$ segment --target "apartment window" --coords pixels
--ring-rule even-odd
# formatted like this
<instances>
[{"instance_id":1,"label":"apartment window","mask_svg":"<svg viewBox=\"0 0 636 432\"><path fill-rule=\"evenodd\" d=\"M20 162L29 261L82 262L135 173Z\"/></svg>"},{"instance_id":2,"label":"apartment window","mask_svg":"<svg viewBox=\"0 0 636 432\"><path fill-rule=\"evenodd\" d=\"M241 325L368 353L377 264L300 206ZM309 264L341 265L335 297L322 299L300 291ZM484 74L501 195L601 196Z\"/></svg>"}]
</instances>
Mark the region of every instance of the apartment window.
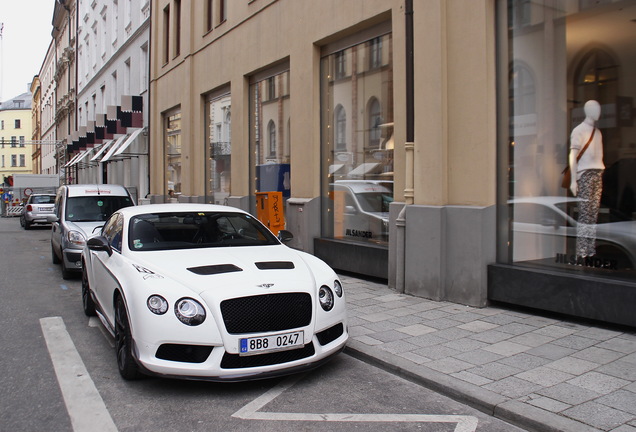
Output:
<instances>
[{"instance_id":1,"label":"apartment window","mask_svg":"<svg viewBox=\"0 0 636 432\"><path fill-rule=\"evenodd\" d=\"M12 136L11 139L11 147L14 148L17 146L17 138L16 136Z\"/></svg>"},{"instance_id":2,"label":"apartment window","mask_svg":"<svg viewBox=\"0 0 636 432\"><path fill-rule=\"evenodd\" d=\"M370 41L369 46L369 69L372 69L380 67L382 62L382 38L375 38Z\"/></svg>"},{"instance_id":3,"label":"apartment window","mask_svg":"<svg viewBox=\"0 0 636 432\"><path fill-rule=\"evenodd\" d=\"M11 155L11 167L16 167L17 165L17 155Z\"/></svg>"},{"instance_id":4,"label":"apartment window","mask_svg":"<svg viewBox=\"0 0 636 432\"><path fill-rule=\"evenodd\" d=\"M15 129L20 129L21 127L21 121L20 119L16 119L15 122Z\"/></svg>"},{"instance_id":5,"label":"apartment window","mask_svg":"<svg viewBox=\"0 0 636 432\"><path fill-rule=\"evenodd\" d=\"M214 0L206 0L205 7L205 24L206 32L208 32L212 30L214 25L213 20L213 4Z\"/></svg>"},{"instance_id":6,"label":"apartment window","mask_svg":"<svg viewBox=\"0 0 636 432\"><path fill-rule=\"evenodd\" d=\"M25 146L25 136L20 136L19 139L19 147L24 148Z\"/></svg>"},{"instance_id":7,"label":"apartment window","mask_svg":"<svg viewBox=\"0 0 636 432\"><path fill-rule=\"evenodd\" d=\"M123 94L126 95L130 95L131 93L131 60L129 57L124 63L124 85Z\"/></svg>"},{"instance_id":8,"label":"apartment window","mask_svg":"<svg viewBox=\"0 0 636 432\"><path fill-rule=\"evenodd\" d=\"M148 89L148 76L149 58L148 45L146 42L141 48L141 54L140 75L140 94Z\"/></svg>"},{"instance_id":9,"label":"apartment window","mask_svg":"<svg viewBox=\"0 0 636 432\"><path fill-rule=\"evenodd\" d=\"M338 79L344 78L346 75L346 58L347 50L336 53L335 64L336 69L335 72L335 78Z\"/></svg>"},{"instance_id":10,"label":"apartment window","mask_svg":"<svg viewBox=\"0 0 636 432\"><path fill-rule=\"evenodd\" d=\"M175 42L174 40L175 48L174 57L178 57L180 54L181 30L181 0L175 0L174 4L175 6L175 27L174 25L175 31Z\"/></svg>"},{"instance_id":11,"label":"apartment window","mask_svg":"<svg viewBox=\"0 0 636 432\"><path fill-rule=\"evenodd\" d=\"M4 130L4 120L1 120L0 123L0 129L3 130Z\"/></svg>"},{"instance_id":12,"label":"apartment window","mask_svg":"<svg viewBox=\"0 0 636 432\"><path fill-rule=\"evenodd\" d=\"M1 158L1 165L4 169L5 165L5 155L2 155Z\"/></svg>"},{"instance_id":13,"label":"apartment window","mask_svg":"<svg viewBox=\"0 0 636 432\"><path fill-rule=\"evenodd\" d=\"M163 53L164 57L164 64L168 64L170 57L170 51L169 47L170 37L170 7L171 6L167 5L163 12L163 21L164 49Z\"/></svg>"},{"instance_id":14,"label":"apartment window","mask_svg":"<svg viewBox=\"0 0 636 432\"><path fill-rule=\"evenodd\" d=\"M227 0L220 0L219 12L220 22L225 22L227 19Z\"/></svg>"},{"instance_id":15,"label":"apartment window","mask_svg":"<svg viewBox=\"0 0 636 432\"><path fill-rule=\"evenodd\" d=\"M19 166L21 167L25 167L26 165L26 159L24 154L20 154L19 157Z\"/></svg>"}]
</instances>

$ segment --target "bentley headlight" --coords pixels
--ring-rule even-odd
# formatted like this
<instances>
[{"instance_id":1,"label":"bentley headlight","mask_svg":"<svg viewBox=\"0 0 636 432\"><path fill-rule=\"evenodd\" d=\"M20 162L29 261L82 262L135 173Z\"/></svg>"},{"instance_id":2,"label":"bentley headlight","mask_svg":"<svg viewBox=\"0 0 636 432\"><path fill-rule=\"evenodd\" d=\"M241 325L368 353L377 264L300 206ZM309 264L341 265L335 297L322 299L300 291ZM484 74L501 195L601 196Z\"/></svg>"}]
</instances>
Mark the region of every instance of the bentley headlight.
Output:
<instances>
[{"instance_id":1,"label":"bentley headlight","mask_svg":"<svg viewBox=\"0 0 636 432\"><path fill-rule=\"evenodd\" d=\"M320 305L325 311L329 311L333 308L334 304L334 297L333 293L329 287L323 285L320 287L318 295Z\"/></svg>"},{"instance_id":2,"label":"bentley headlight","mask_svg":"<svg viewBox=\"0 0 636 432\"><path fill-rule=\"evenodd\" d=\"M334 289L335 293L339 298L342 297L343 293L343 288L341 284L337 279L334 284Z\"/></svg>"},{"instance_id":3,"label":"bentley headlight","mask_svg":"<svg viewBox=\"0 0 636 432\"><path fill-rule=\"evenodd\" d=\"M198 325L204 322L206 315L205 310L201 304L195 300L190 298L182 298L176 302L174 310L177 317L180 321L187 325L194 326Z\"/></svg>"},{"instance_id":4,"label":"bentley headlight","mask_svg":"<svg viewBox=\"0 0 636 432\"><path fill-rule=\"evenodd\" d=\"M69 231L68 234L68 242L76 246L83 247L85 243L85 239L83 235L80 232L76 231Z\"/></svg>"},{"instance_id":5,"label":"bentley headlight","mask_svg":"<svg viewBox=\"0 0 636 432\"><path fill-rule=\"evenodd\" d=\"M147 302L147 306L152 313L159 315L161 315L166 313L168 309L168 302L162 297L158 295L153 295L148 298Z\"/></svg>"}]
</instances>

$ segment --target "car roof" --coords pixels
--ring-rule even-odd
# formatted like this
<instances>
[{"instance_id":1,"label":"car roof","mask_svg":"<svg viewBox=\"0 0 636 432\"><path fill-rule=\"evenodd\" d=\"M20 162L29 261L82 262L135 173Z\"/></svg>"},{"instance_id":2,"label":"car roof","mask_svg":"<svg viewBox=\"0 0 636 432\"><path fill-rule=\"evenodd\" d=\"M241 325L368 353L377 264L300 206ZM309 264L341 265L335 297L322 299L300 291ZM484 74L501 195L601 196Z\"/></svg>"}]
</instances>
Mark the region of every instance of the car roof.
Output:
<instances>
[{"instance_id":1,"label":"car roof","mask_svg":"<svg viewBox=\"0 0 636 432\"><path fill-rule=\"evenodd\" d=\"M119 209L118 212L122 214L126 217L132 217L140 214L155 213L182 212L225 212L250 214L240 209L234 207L212 204L184 203L165 203L163 204L149 204L127 207Z\"/></svg>"},{"instance_id":2,"label":"car roof","mask_svg":"<svg viewBox=\"0 0 636 432\"><path fill-rule=\"evenodd\" d=\"M68 196L72 197L77 196L91 196L100 195L125 196L129 196L127 189L121 185L107 184L74 184L62 186L68 189Z\"/></svg>"}]
</instances>

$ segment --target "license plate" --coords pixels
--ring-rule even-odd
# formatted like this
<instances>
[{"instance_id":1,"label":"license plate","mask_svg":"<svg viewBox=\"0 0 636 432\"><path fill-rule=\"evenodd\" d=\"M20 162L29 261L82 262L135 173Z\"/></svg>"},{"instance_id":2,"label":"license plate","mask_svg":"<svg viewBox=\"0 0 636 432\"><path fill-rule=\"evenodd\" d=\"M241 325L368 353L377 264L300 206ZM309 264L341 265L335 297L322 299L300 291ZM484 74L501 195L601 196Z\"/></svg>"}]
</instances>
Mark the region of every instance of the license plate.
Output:
<instances>
[{"instance_id":1,"label":"license plate","mask_svg":"<svg viewBox=\"0 0 636 432\"><path fill-rule=\"evenodd\" d=\"M40 212L51 212L54 210L51 208L45 208L39 207L41 208L38 208Z\"/></svg>"},{"instance_id":2,"label":"license plate","mask_svg":"<svg viewBox=\"0 0 636 432\"><path fill-rule=\"evenodd\" d=\"M294 332L262 337L244 338L240 339L240 355L254 355L269 352L293 349L304 345L304 336L302 331L298 332Z\"/></svg>"}]
</instances>

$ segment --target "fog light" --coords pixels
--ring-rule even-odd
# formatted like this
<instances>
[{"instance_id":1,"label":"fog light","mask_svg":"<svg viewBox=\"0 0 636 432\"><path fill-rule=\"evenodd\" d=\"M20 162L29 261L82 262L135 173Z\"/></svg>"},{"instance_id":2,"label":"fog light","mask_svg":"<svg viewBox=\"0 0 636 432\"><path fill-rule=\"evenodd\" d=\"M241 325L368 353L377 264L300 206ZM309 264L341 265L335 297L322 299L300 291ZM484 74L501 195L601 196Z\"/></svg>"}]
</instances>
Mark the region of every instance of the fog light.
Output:
<instances>
[{"instance_id":1,"label":"fog light","mask_svg":"<svg viewBox=\"0 0 636 432\"><path fill-rule=\"evenodd\" d=\"M329 287L325 286L321 286L319 290L318 296L319 298L319 302L324 311L329 311L333 308L334 304L334 297L333 293Z\"/></svg>"}]
</instances>

